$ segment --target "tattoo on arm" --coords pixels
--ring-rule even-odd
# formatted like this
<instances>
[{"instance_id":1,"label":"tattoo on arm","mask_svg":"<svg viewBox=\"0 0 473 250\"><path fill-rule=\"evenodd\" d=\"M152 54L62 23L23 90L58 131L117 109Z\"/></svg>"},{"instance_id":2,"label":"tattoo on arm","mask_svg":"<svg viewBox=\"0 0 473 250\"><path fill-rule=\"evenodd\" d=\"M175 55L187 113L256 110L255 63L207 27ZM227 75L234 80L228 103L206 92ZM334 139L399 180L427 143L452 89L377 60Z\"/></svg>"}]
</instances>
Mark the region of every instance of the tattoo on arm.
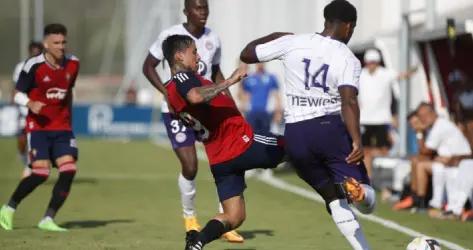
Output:
<instances>
[{"instance_id":1,"label":"tattoo on arm","mask_svg":"<svg viewBox=\"0 0 473 250\"><path fill-rule=\"evenodd\" d=\"M203 101L203 102L207 102L214 98L216 96L221 92L227 88L228 88L229 85L227 81L225 81L219 84L209 85L195 88L195 89L200 96L202 97Z\"/></svg>"}]
</instances>

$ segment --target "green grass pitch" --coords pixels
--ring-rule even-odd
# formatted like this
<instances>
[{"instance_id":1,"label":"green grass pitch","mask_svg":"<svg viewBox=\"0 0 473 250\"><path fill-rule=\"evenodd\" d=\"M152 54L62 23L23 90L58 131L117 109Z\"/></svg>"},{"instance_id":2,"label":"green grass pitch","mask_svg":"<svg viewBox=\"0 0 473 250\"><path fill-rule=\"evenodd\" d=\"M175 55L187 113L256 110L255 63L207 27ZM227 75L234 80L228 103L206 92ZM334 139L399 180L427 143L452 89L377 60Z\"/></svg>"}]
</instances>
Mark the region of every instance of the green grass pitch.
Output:
<instances>
[{"instance_id":1,"label":"green grass pitch","mask_svg":"<svg viewBox=\"0 0 473 250\"><path fill-rule=\"evenodd\" d=\"M184 236L177 182L179 167L177 160L170 149L155 145L147 141L125 142L79 138L80 157L78 174L69 198L57 217L57 223L70 229L68 233L51 233L39 231L35 226L41 218L47 205L56 175L54 170L48 182L37 189L18 207L14 222L15 230L10 232L0 230L0 249L148 249L171 250L184 249ZM208 245L205 249L248 250L295 250L316 249L331 250L350 249L347 242L338 232L322 204L276 189L256 180L249 179L245 196L247 207L247 220L238 231L247 238L244 244L230 244L219 240ZM392 220L416 230L454 242L468 248L473 248L473 223L464 223L448 221L437 221L430 219L425 215L413 215L405 212L399 213L392 212L387 205L379 204L375 215ZM15 140L2 138L0 142L0 203L6 202L18 182L21 170L20 164L15 151ZM217 200L215 188L206 162L200 162L197 180L197 208L199 219L202 225L217 212ZM411 237L374 223L362 220L362 226L373 249L405 249ZM293 174L279 174L278 176L291 183L307 187Z\"/></svg>"}]
</instances>

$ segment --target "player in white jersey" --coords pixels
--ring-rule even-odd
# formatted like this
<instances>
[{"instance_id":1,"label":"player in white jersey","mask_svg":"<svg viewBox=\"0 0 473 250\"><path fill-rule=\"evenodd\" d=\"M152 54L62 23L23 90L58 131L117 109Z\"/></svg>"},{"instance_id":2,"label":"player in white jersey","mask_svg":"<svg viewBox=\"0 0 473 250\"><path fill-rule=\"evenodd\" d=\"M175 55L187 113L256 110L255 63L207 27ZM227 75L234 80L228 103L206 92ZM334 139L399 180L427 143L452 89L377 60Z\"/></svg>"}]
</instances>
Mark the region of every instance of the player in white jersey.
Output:
<instances>
[{"instance_id":1,"label":"player in white jersey","mask_svg":"<svg viewBox=\"0 0 473 250\"><path fill-rule=\"evenodd\" d=\"M184 13L187 18L187 22L173 26L161 32L156 40L149 49L149 53L143 65L143 72L152 85L162 93L167 101L167 91L163 84L163 80L166 81L170 79L170 73L169 66L164 60L162 45L163 41L170 35L187 35L194 39L200 58L198 73L204 77L217 83L225 80L220 68L221 48L220 41L218 37L215 33L205 26L209 13L208 3L207 0L185 0L185 6ZM181 122L168 107L167 102L162 102L162 116L172 146L181 164L181 172L178 178L178 185L180 190L183 209L183 214L186 231L195 230L199 230L200 226L197 221L196 216L194 200L196 195L195 179L197 172L197 158L195 146L196 136L195 131ZM235 231L230 231L222 236L229 242L243 242L244 238ZM164 74L158 75L155 68L162 62L166 70ZM220 212L224 211L220 206Z\"/></svg>"},{"instance_id":2,"label":"player in white jersey","mask_svg":"<svg viewBox=\"0 0 473 250\"><path fill-rule=\"evenodd\" d=\"M354 249L369 249L361 228L349 204L351 201L362 213L369 213L373 211L375 203L375 192L370 186L365 167L362 161L363 157L359 120L359 108L357 100L358 84L361 68L360 62L346 45L353 33L357 17L355 7L345 0L334 0L324 8L325 27L322 33L296 35L285 33L274 33L249 43L239 56L243 62L250 63L263 62L277 59L283 62L285 70L285 117L286 125L285 134L286 150L299 176L318 192L325 200L327 208L338 228Z\"/></svg>"},{"instance_id":3,"label":"player in white jersey","mask_svg":"<svg viewBox=\"0 0 473 250\"><path fill-rule=\"evenodd\" d=\"M27 141L25 128L26 122L26 117L28 112L28 108L23 106L18 106L19 113L18 120L18 126L19 124L17 135L17 144L18 152L22 161L24 168L22 174L22 178L25 178L31 174L31 169L28 165L27 145ZM31 41L28 47L29 57L34 57L42 53L43 49L43 43ZM26 61L26 60L18 63L15 68L13 74L12 80L14 85L16 85L18 81L21 71ZM15 88L13 88L12 97L16 93Z\"/></svg>"}]
</instances>

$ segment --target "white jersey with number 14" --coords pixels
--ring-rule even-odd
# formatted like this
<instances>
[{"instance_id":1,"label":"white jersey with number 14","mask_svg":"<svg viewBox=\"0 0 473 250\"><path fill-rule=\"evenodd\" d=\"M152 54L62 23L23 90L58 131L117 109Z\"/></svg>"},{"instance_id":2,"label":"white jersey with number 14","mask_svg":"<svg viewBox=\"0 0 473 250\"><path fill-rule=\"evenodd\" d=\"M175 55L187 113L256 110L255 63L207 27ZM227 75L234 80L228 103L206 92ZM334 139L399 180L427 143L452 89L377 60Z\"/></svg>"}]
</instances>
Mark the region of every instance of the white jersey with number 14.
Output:
<instances>
[{"instance_id":1,"label":"white jersey with number 14","mask_svg":"<svg viewBox=\"0 0 473 250\"><path fill-rule=\"evenodd\" d=\"M256 45L256 54L260 62L270 61L276 59L282 60L285 70L285 119L286 123L293 123L327 115L336 114L340 113L341 107L341 100L338 88L344 86L354 87L358 90L361 65L359 61L351 51L345 44L327 37L322 36L318 34L303 34L299 35L290 35L284 36L264 44Z\"/></svg>"}]
</instances>

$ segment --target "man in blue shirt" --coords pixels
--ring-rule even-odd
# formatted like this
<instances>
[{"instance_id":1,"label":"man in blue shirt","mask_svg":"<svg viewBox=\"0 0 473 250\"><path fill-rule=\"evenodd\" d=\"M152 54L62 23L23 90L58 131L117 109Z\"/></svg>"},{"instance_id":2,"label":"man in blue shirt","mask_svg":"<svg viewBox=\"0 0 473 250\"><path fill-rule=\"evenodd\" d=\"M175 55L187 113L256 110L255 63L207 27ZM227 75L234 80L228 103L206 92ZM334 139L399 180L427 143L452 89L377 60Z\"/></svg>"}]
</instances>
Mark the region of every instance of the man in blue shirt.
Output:
<instances>
[{"instance_id":1,"label":"man in blue shirt","mask_svg":"<svg viewBox=\"0 0 473 250\"><path fill-rule=\"evenodd\" d=\"M281 103L278 91L278 82L275 75L267 72L265 69L264 64L261 63L256 65L256 72L248 76L242 83L242 91L240 98L246 110L246 118L256 133L262 133L269 132L272 119L273 119L273 114L268 111L268 102L271 96L274 96L275 103L274 112L274 117L276 121L281 119Z\"/></svg>"}]
</instances>

